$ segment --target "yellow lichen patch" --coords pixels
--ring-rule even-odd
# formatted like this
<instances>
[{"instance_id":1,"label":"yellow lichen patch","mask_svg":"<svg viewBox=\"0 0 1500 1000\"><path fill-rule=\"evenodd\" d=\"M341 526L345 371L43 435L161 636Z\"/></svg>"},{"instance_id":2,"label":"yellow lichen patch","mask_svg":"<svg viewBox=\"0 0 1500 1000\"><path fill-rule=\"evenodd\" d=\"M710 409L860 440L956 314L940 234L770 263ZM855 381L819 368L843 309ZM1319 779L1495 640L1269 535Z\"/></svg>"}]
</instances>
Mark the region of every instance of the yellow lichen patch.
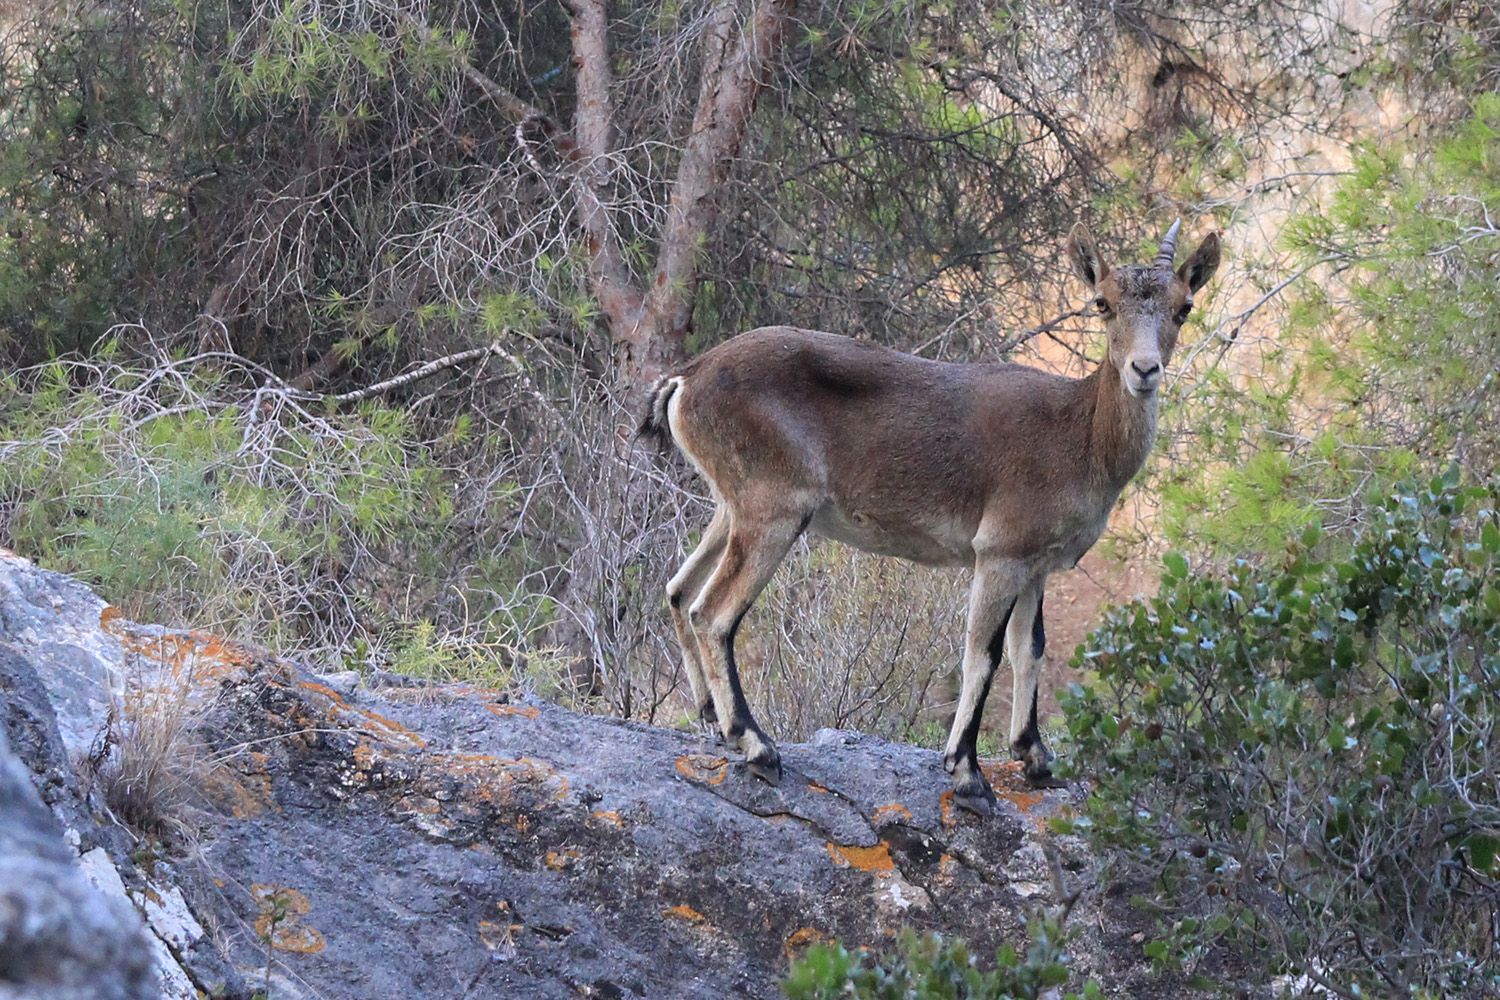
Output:
<instances>
[{"instance_id":1,"label":"yellow lichen patch","mask_svg":"<svg viewBox=\"0 0 1500 1000\"><path fill-rule=\"evenodd\" d=\"M666 908L661 911L663 917L669 919L676 920L695 925L707 926L709 922L705 916L686 904Z\"/></svg>"},{"instance_id":2,"label":"yellow lichen patch","mask_svg":"<svg viewBox=\"0 0 1500 1000\"><path fill-rule=\"evenodd\" d=\"M251 893L260 910L254 925L256 935L274 949L304 953L314 953L322 950L325 944L322 934L315 929L302 923L302 919L311 909L310 903L302 893L287 887L253 883Z\"/></svg>"},{"instance_id":3,"label":"yellow lichen patch","mask_svg":"<svg viewBox=\"0 0 1500 1000\"><path fill-rule=\"evenodd\" d=\"M420 749L426 746L426 741L418 734L399 723L370 711L350 706L339 693L320 683L304 681L299 684L304 689L327 700L326 715L329 722L361 730L383 743L400 750Z\"/></svg>"},{"instance_id":4,"label":"yellow lichen patch","mask_svg":"<svg viewBox=\"0 0 1500 1000\"><path fill-rule=\"evenodd\" d=\"M793 961L814 944L830 944L832 940L830 936L812 927L804 927L795 931L787 937L784 946L784 952L789 961Z\"/></svg>"},{"instance_id":5,"label":"yellow lichen patch","mask_svg":"<svg viewBox=\"0 0 1500 1000\"><path fill-rule=\"evenodd\" d=\"M723 782L727 775L727 759L703 754L688 754L679 758L676 763L677 770L690 779L709 784L717 784Z\"/></svg>"},{"instance_id":6,"label":"yellow lichen patch","mask_svg":"<svg viewBox=\"0 0 1500 1000\"><path fill-rule=\"evenodd\" d=\"M274 806L271 779L268 773L240 773L228 767L210 768L200 779L200 788L208 799L219 808L226 810L235 818L244 819L252 818Z\"/></svg>"},{"instance_id":7,"label":"yellow lichen patch","mask_svg":"<svg viewBox=\"0 0 1500 1000\"><path fill-rule=\"evenodd\" d=\"M872 819L873 825L877 827L883 826L898 822L911 821L911 813L905 806L898 803L891 803L880 807L875 810Z\"/></svg>"},{"instance_id":8,"label":"yellow lichen patch","mask_svg":"<svg viewBox=\"0 0 1500 1000\"><path fill-rule=\"evenodd\" d=\"M850 867L869 872L885 872L894 870L895 865L887 842L881 840L877 845L870 847L844 846L828 842L827 848L831 858L840 867Z\"/></svg>"},{"instance_id":9,"label":"yellow lichen patch","mask_svg":"<svg viewBox=\"0 0 1500 1000\"><path fill-rule=\"evenodd\" d=\"M1002 790L996 790L997 797L1011 802L1024 814L1028 814L1038 805L1044 801L1045 795L1038 791L1024 791Z\"/></svg>"},{"instance_id":10,"label":"yellow lichen patch","mask_svg":"<svg viewBox=\"0 0 1500 1000\"><path fill-rule=\"evenodd\" d=\"M304 689L312 691L326 697L337 707L344 708L348 707L342 695L323 684L309 681L304 681L299 684Z\"/></svg>"},{"instance_id":11,"label":"yellow lichen patch","mask_svg":"<svg viewBox=\"0 0 1500 1000\"><path fill-rule=\"evenodd\" d=\"M590 819L599 825L611 825L618 829L623 829L623 822L620 816L614 811L596 811L591 814Z\"/></svg>"},{"instance_id":12,"label":"yellow lichen patch","mask_svg":"<svg viewBox=\"0 0 1500 1000\"><path fill-rule=\"evenodd\" d=\"M540 714L539 708L532 706L517 706L505 704L486 704L485 708L496 715L503 716L521 716L531 720L537 719Z\"/></svg>"},{"instance_id":13,"label":"yellow lichen patch","mask_svg":"<svg viewBox=\"0 0 1500 1000\"><path fill-rule=\"evenodd\" d=\"M355 763L360 769L369 770L376 762L376 754L373 746L367 737L360 736L352 754Z\"/></svg>"},{"instance_id":14,"label":"yellow lichen patch","mask_svg":"<svg viewBox=\"0 0 1500 1000\"><path fill-rule=\"evenodd\" d=\"M808 780L807 787L812 792L827 794L830 790L825 786L815 781Z\"/></svg>"},{"instance_id":15,"label":"yellow lichen patch","mask_svg":"<svg viewBox=\"0 0 1500 1000\"><path fill-rule=\"evenodd\" d=\"M570 849L562 852L550 851L545 855L544 862L548 868L557 871L565 871L571 868L575 860L582 855L576 850Z\"/></svg>"}]
</instances>

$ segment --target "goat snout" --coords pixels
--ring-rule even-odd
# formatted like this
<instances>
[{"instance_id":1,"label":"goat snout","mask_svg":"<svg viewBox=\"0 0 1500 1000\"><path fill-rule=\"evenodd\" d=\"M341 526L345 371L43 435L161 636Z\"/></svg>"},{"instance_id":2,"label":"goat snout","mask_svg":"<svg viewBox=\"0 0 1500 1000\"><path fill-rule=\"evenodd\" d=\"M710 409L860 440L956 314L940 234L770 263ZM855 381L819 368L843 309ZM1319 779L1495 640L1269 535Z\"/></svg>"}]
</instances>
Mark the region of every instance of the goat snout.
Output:
<instances>
[{"instance_id":1,"label":"goat snout","mask_svg":"<svg viewBox=\"0 0 1500 1000\"><path fill-rule=\"evenodd\" d=\"M1147 395L1155 391L1159 385L1162 377L1162 367L1158 358L1151 357L1147 358L1133 359L1129 362L1126 381L1127 387L1133 395Z\"/></svg>"}]
</instances>

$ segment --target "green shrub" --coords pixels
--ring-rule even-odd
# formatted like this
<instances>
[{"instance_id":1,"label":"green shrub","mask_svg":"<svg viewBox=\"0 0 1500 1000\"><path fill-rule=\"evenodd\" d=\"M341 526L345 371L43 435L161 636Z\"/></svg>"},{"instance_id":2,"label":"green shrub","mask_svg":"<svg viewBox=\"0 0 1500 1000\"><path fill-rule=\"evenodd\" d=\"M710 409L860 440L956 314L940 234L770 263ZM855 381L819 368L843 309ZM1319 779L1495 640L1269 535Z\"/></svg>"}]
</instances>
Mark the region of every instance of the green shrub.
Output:
<instances>
[{"instance_id":1,"label":"green shrub","mask_svg":"<svg viewBox=\"0 0 1500 1000\"><path fill-rule=\"evenodd\" d=\"M130 366L113 362L106 351L98 361L51 364L0 379L0 531L0 543L88 582L132 618L201 627L335 665L345 662L410 666L423 650L440 650L455 672L500 683L521 647L550 621L550 601L521 585L530 554L505 536L518 487L500 475L479 480L462 474L466 462L494 468L500 444L464 434L460 420L448 435L421 435L408 413L367 401L355 410L246 384L241 373L194 360Z\"/></svg>"},{"instance_id":2,"label":"green shrub","mask_svg":"<svg viewBox=\"0 0 1500 1000\"><path fill-rule=\"evenodd\" d=\"M1189 393L1164 413L1165 441L1175 441L1172 462L1161 471L1162 529L1174 543L1225 556L1278 549L1308 521L1319 518L1332 532L1355 528L1397 481L1436 474L1452 460L1478 478L1500 466L1500 291L1494 273L1500 243L1500 92L1474 96L1468 116L1429 136L1350 148L1351 165L1325 200L1295 213L1278 241L1294 258L1260 280L1289 283L1286 317L1265 341L1236 349L1237 363L1193 376ZM1183 356L1199 353L1191 340Z\"/></svg>"},{"instance_id":3,"label":"green shrub","mask_svg":"<svg viewBox=\"0 0 1500 1000\"><path fill-rule=\"evenodd\" d=\"M1158 963L1200 971L1214 967L1210 956L1239 952L1259 971L1306 980L1344 996L1493 996L1500 983L1494 928L1500 917L1500 519L1500 480L1481 488L1461 488L1454 473L1423 488L1405 488L1374 509L1358 541L1335 557L1316 526L1263 566L1238 562L1226 576L1198 575L1177 555L1168 556L1160 593L1154 600L1113 611L1074 662L1094 675L1063 698L1075 772L1095 782L1078 827L1114 856L1113 879L1135 887L1134 904L1158 916L1161 932L1145 949Z\"/></svg>"},{"instance_id":4,"label":"green shrub","mask_svg":"<svg viewBox=\"0 0 1500 1000\"><path fill-rule=\"evenodd\" d=\"M1038 915L1029 925L1031 944L1023 957L1007 944L996 956L996 968L982 972L962 941L949 942L934 934L919 936L909 930L902 935L898 952L874 959L862 951L850 952L838 943L812 946L806 955L794 963L781 988L791 1000L993 1000L1032 1000L1050 994L1068 980L1065 932L1059 919ZM1082 994L1067 993L1067 1000L1101 997L1099 985L1090 980Z\"/></svg>"}]
</instances>

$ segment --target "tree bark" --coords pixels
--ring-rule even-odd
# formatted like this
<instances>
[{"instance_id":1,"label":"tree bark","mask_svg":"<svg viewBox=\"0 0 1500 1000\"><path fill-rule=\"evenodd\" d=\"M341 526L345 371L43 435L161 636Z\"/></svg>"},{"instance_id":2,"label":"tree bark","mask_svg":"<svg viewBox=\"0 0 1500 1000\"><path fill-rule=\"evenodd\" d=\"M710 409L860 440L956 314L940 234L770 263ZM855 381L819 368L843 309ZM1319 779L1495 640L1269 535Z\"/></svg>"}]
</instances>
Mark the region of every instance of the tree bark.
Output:
<instances>
[{"instance_id":1,"label":"tree bark","mask_svg":"<svg viewBox=\"0 0 1500 1000\"><path fill-rule=\"evenodd\" d=\"M646 303L648 342L631 341L632 359L641 381L652 383L667 365L686 356L686 339L691 333L698 281L698 252L718 214L719 198L778 54L796 0L757 0L748 23L737 33L733 0L724 0L712 15L707 35L705 58L697 111L677 173Z\"/></svg>"},{"instance_id":2,"label":"tree bark","mask_svg":"<svg viewBox=\"0 0 1500 1000\"><path fill-rule=\"evenodd\" d=\"M628 265L607 205L614 111L606 0L572 0L567 7L571 18L577 98L572 131L469 65L461 64L461 72L519 124L539 126L560 156L561 166L577 208L589 265L590 289L603 314L616 352L616 381L632 397L642 396L658 378L685 359L699 279L697 254L718 215L719 198L781 47L796 0L757 0L746 24L737 30L735 0L723 0L710 17L696 114L678 168L649 283L643 287Z\"/></svg>"}]
</instances>

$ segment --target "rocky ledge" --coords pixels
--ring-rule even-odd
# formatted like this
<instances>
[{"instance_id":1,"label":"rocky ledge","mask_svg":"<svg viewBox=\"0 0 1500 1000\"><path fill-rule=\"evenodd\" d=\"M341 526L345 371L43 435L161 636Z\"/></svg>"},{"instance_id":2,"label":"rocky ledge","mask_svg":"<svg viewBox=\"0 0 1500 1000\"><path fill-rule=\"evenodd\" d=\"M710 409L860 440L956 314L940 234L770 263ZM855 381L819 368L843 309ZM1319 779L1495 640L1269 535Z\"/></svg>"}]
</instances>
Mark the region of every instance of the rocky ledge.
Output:
<instances>
[{"instance_id":1,"label":"rocky ledge","mask_svg":"<svg viewBox=\"0 0 1500 1000\"><path fill-rule=\"evenodd\" d=\"M0 852L41 860L23 867L0 857L0 996L61 997L94 967L119 969L118 997L151 995L138 955L148 943L166 997L247 997L270 984L272 998L773 998L791 957L812 943L840 937L849 946L883 947L901 927L967 937L982 956L1005 942L1021 945L1027 916L1057 892L1046 844L1072 888L1088 888L1093 866L1078 841L1046 833L1047 818L1076 803L1077 790L1032 791L1008 762L986 765L1001 807L985 819L953 807L939 753L834 730L783 750L788 770L779 788L764 784L709 738L511 700L506 691L312 675L293 664L204 633L130 623L81 584L0 549L0 708L11 749L0 748L0 778L18 757L47 808L26 811L30 841L0 838ZM115 822L89 769L119 749L121 718L169 708L181 713L192 737L170 745L195 759L194 835L160 848ZM1126 930L1109 930L1094 892L1073 911L1079 980L1092 973L1126 996L1141 974ZM22 962L17 954L79 952L78 927L100 927L94 966ZM82 892L79 867L113 903ZM48 900L51 923L37 922L38 900Z\"/></svg>"}]
</instances>

